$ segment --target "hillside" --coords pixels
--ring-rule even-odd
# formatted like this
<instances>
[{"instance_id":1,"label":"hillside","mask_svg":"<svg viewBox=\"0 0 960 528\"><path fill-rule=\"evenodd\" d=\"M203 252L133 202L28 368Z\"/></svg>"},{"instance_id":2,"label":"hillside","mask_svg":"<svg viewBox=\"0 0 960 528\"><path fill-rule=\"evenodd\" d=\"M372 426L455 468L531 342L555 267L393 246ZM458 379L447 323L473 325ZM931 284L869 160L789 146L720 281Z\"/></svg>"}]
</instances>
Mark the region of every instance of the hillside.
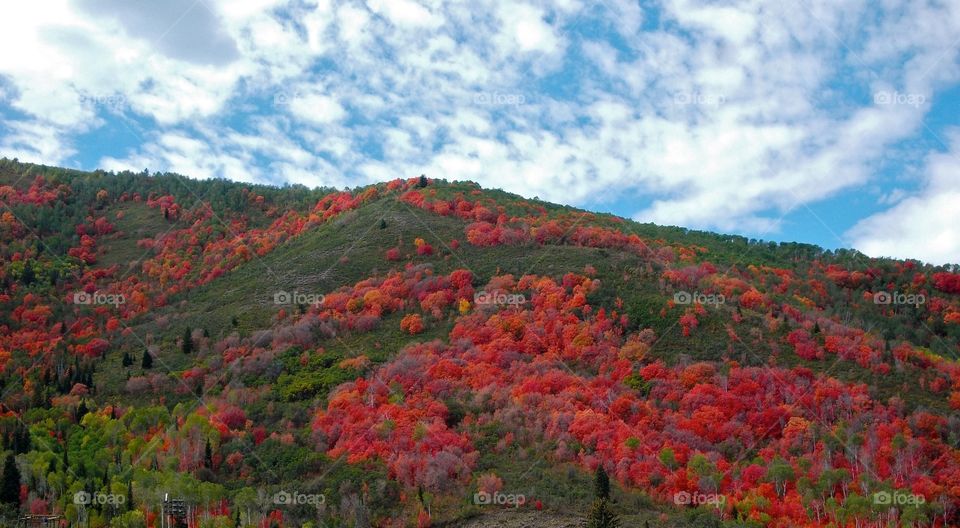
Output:
<instances>
[{"instance_id":1,"label":"hillside","mask_svg":"<svg viewBox=\"0 0 960 528\"><path fill-rule=\"evenodd\" d=\"M960 270L797 244L781 244L635 222L435 178L401 179L347 191L195 180L172 174L82 172L2 160L0 164L0 351L3 457L1 526L27 514L58 514L70 526L159 526L163 496L181 497L190 507L189 526L529 526L578 526L593 506L595 475L601 467L613 481L610 506L624 526L956 526L960 515Z\"/></svg>"}]
</instances>

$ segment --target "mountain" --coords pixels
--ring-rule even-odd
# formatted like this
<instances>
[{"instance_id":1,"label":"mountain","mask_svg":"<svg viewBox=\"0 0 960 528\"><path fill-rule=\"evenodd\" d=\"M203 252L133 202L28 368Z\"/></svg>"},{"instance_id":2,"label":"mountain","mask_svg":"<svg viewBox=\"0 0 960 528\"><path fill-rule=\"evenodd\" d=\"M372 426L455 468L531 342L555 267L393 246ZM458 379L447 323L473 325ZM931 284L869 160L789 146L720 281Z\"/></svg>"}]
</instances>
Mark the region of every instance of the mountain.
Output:
<instances>
[{"instance_id":1,"label":"mountain","mask_svg":"<svg viewBox=\"0 0 960 528\"><path fill-rule=\"evenodd\" d=\"M635 222L422 175L346 191L194 180L174 174L81 172L2 159L0 163L0 369L0 425L4 464L0 526L30 515L52 515L68 526L169 526L175 517L195 527L272 526L544 526L627 526L952 526L960 522L960 270L790 243L776 243Z\"/></svg>"}]
</instances>

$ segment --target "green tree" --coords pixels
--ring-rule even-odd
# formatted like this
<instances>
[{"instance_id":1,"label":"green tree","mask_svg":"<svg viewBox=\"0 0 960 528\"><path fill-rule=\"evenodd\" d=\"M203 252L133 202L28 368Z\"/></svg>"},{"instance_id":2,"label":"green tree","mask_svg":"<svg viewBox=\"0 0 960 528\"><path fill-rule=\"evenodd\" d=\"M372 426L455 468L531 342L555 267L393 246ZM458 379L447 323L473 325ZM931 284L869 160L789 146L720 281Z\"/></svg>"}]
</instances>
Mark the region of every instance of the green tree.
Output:
<instances>
[{"instance_id":1,"label":"green tree","mask_svg":"<svg viewBox=\"0 0 960 528\"><path fill-rule=\"evenodd\" d=\"M153 360L152 356L149 351L144 351L143 359L142 360L141 367L145 370L151 369L153 365Z\"/></svg>"},{"instance_id":2,"label":"green tree","mask_svg":"<svg viewBox=\"0 0 960 528\"><path fill-rule=\"evenodd\" d=\"M795 473L793 467L786 461L777 456L771 463L766 474L766 479L770 482L774 483L778 495L782 497L786 494L788 483L795 479Z\"/></svg>"},{"instance_id":3,"label":"green tree","mask_svg":"<svg viewBox=\"0 0 960 528\"><path fill-rule=\"evenodd\" d=\"M594 481L596 498L588 515L586 526L589 528L618 528L620 524L618 515L612 511L609 498L610 494L610 483L609 478L601 464L596 471Z\"/></svg>"},{"instance_id":4,"label":"green tree","mask_svg":"<svg viewBox=\"0 0 960 528\"><path fill-rule=\"evenodd\" d=\"M212 456L212 450L211 445L209 439L206 440L205 448L204 463L204 467L211 469L213 465Z\"/></svg>"},{"instance_id":5,"label":"green tree","mask_svg":"<svg viewBox=\"0 0 960 528\"><path fill-rule=\"evenodd\" d=\"M619 518L610 508L609 500L599 498L594 501L590 511L586 525L587 528L619 528L620 524Z\"/></svg>"},{"instance_id":6,"label":"green tree","mask_svg":"<svg viewBox=\"0 0 960 528\"><path fill-rule=\"evenodd\" d=\"M609 499L610 495L610 483L608 475L602 465L599 465L595 475L595 493L597 498L602 499Z\"/></svg>"},{"instance_id":7,"label":"green tree","mask_svg":"<svg viewBox=\"0 0 960 528\"><path fill-rule=\"evenodd\" d=\"M181 349L184 354L189 354L193 352L192 330L189 327L184 329L184 333L182 338L182 342Z\"/></svg>"},{"instance_id":8,"label":"green tree","mask_svg":"<svg viewBox=\"0 0 960 528\"><path fill-rule=\"evenodd\" d=\"M21 503L20 498L21 474L16 464L15 456L11 453L6 456L3 471L3 479L0 485L0 502L13 505L19 507Z\"/></svg>"},{"instance_id":9,"label":"green tree","mask_svg":"<svg viewBox=\"0 0 960 528\"><path fill-rule=\"evenodd\" d=\"M132 510L113 518L110 523L110 528L146 528L146 523L143 512L136 510Z\"/></svg>"},{"instance_id":10,"label":"green tree","mask_svg":"<svg viewBox=\"0 0 960 528\"><path fill-rule=\"evenodd\" d=\"M31 263L27 262L23 269L21 280L24 285L28 285L32 284L35 280L35 275L34 270Z\"/></svg>"},{"instance_id":11,"label":"green tree","mask_svg":"<svg viewBox=\"0 0 960 528\"><path fill-rule=\"evenodd\" d=\"M85 400L81 400L76 410L75 415L76 422L79 423L83 418L89 411L88 407L85 403Z\"/></svg>"}]
</instances>

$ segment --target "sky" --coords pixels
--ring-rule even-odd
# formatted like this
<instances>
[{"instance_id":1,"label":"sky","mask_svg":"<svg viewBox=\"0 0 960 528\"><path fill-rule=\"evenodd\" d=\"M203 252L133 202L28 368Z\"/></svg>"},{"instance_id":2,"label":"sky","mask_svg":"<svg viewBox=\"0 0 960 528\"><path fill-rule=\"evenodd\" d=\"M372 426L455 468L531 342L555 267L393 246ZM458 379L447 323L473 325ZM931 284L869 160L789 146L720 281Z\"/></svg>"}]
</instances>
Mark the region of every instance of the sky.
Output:
<instances>
[{"instance_id":1,"label":"sky","mask_svg":"<svg viewBox=\"0 0 960 528\"><path fill-rule=\"evenodd\" d=\"M173 171L192 177L278 184L349 187L422 174L452 180L473 180L485 186L649 222L838 248L851 246L869 255L919 259L935 264L960 263L960 1L686 1L565 0L534 2L399 0L337 1L301 0L47 0L5 4L0 36L0 156L82 169Z\"/></svg>"}]
</instances>

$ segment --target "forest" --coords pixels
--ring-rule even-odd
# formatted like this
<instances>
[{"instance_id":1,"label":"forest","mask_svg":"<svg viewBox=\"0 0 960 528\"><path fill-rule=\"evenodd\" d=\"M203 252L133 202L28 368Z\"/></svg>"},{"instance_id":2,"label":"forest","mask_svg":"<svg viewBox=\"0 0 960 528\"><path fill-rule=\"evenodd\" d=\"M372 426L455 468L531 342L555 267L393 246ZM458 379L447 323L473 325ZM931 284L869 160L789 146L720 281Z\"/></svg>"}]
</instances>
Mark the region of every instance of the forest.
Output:
<instances>
[{"instance_id":1,"label":"forest","mask_svg":"<svg viewBox=\"0 0 960 528\"><path fill-rule=\"evenodd\" d=\"M86 172L0 160L0 399L0 526L50 519L50 527L453 527L496 514L563 517L587 526L780 527L958 526L960 517L960 268L839 251L640 223L423 175L347 190L254 185L169 174Z\"/></svg>"}]
</instances>

